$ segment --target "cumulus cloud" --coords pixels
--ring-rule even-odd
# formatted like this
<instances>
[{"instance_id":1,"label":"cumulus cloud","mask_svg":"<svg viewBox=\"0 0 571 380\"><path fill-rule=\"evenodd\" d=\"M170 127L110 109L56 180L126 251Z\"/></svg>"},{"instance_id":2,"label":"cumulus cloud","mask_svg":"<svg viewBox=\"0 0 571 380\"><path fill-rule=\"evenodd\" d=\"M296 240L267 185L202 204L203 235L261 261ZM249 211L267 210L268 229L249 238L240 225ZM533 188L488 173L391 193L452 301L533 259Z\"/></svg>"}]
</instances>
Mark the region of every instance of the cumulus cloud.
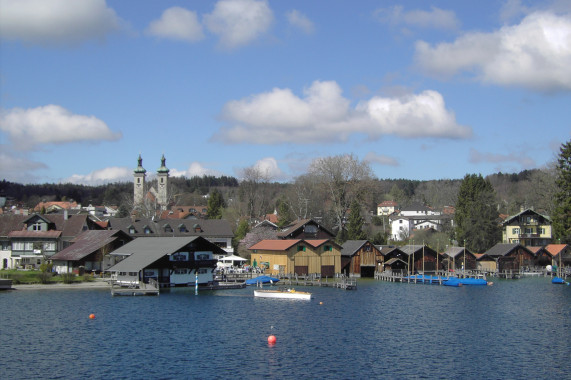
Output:
<instances>
[{"instance_id":1,"label":"cumulus cloud","mask_svg":"<svg viewBox=\"0 0 571 380\"><path fill-rule=\"evenodd\" d=\"M372 152L368 152L364 158L364 161L377 164L384 166L391 166L396 167L400 165L399 163L395 158L380 154L379 154Z\"/></svg>"},{"instance_id":2,"label":"cumulus cloud","mask_svg":"<svg viewBox=\"0 0 571 380\"><path fill-rule=\"evenodd\" d=\"M297 10L292 10L286 14L286 18L291 25L303 31L304 33L309 34L313 33L314 29L314 25L312 21L305 15Z\"/></svg>"},{"instance_id":3,"label":"cumulus cloud","mask_svg":"<svg viewBox=\"0 0 571 380\"><path fill-rule=\"evenodd\" d=\"M303 91L303 97L298 97L289 89L274 88L271 92L254 95L248 98L229 102L225 105L222 114L231 126L222 128L213 138L230 144L244 142L262 144L294 143L298 144L330 141L342 142L347 140L350 135L358 133L365 134L368 138L377 139L386 134L390 134L408 138L417 137L461 138L470 137L472 132L470 128L456 123L454 113L446 109L443 97L436 91L425 91L419 94L392 98L374 97L352 108L349 100L343 97L341 89L335 81L316 81Z\"/></svg>"},{"instance_id":4,"label":"cumulus cloud","mask_svg":"<svg viewBox=\"0 0 571 380\"><path fill-rule=\"evenodd\" d=\"M66 183L93 185L99 185L107 183L132 181L133 175L133 170L125 167L110 167L102 169L96 170L86 175L75 174L61 181L61 182Z\"/></svg>"},{"instance_id":5,"label":"cumulus cloud","mask_svg":"<svg viewBox=\"0 0 571 380\"><path fill-rule=\"evenodd\" d=\"M86 141L117 140L121 138L121 134L112 132L105 122L93 116L77 115L58 105L48 105L35 108L26 109L16 108L0 112L0 129L10 137L15 149L22 150L34 149L37 145L52 144L59 144Z\"/></svg>"},{"instance_id":6,"label":"cumulus cloud","mask_svg":"<svg viewBox=\"0 0 571 380\"><path fill-rule=\"evenodd\" d=\"M571 19L546 12L536 12L525 17L518 25L506 26L492 33L467 33L451 43L443 43L433 46L423 41L416 42L416 61L420 67L428 73L440 76L451 76L463 71L473 74L481 82L510 86L519 86L541 91L567 91L571 89Z\"/></svg>"},{"instance_id":7,"label":"cumulus cloud","mask_svg":"<svg viewBox=\"0 0 571 380\"><path fill-rule=\"evenodd\" d=\"M160 18L151 22L146 32L150 35L162 38L181 40L189 42L195 42L204 39L204 34L196 13L180 7L172 7L165 10Z\"/></svg>"},{"instance_id":8,"label":"cumulus cloud","mask_svg":"<svg viewBox=\"0 0 571 380\"><path fill-rule=\"evenodd\" d=\"M279 167L276 159L272 157L267 157L259 160L252 166L265 175L265 177L273 179L278 179L283 178L284 174Z\"/></svg>"},{"instance_id":9,"label":"cumulus cloud","mask_svg":"<svg viewBox=\"0 0 571 380\"><path fill-rule=\"evenodd\" d=\"M216 170L210 169L206 167L202 164L198 162L192 162L186 170L182 171L176 170L177 169L172 169L170 174L173 176L181 177L183 176L189 178L197 176L200 177L207 175L216 176L220 176L224 174Z\"/></svg>"},{"instance_id":10,"label":"cumulus cloud","mask_svg":"<svg viewBox=\"0 0 571 380\"><path fill-rule=\"evenodd\" d=\"M212 13L204 15L204 24L209 31L219 36L221 46L230 49L246 45L267 32L273 21L273 13L266 1L248 0L220 0L216 4Z\"/></svg>"},{"instance_id":11,"label":"cumulus cloud","mask_svg":"<svg viewBox=\"0 0 571 380\"><path fill-rule=\"evenodd\" d=\"M10 181L20 183L31 183L36 181L38 177L31 173L40 170L47 169L47 165L41 162L37 162L29 159L27 156L18 154L9 150L11 149L6 146L0 146L0 178Z\"/></svg>"},{"instance_id":12,"label":"cumulus cloud","mask_svg":"<svg viewBox=\"0 0 571 380\"><path fill-rule=\"evenodd\" d=\"M105 0L3 0L0 15L0 35L3 39L12 40L18 40L28 43L43 45L76 45L84 41L93 39L102 40L110 33L119 29L121 21L113 9L108 7Z\"/></svg>"},{"instance_id":13,"label":"cumulus cloud","mask_svg":"<svg viewBox=\"0 0 571 380\"><path fill-rule=\"evenodd\" d=\"M453 30L459 27L460 23L453 11L445 10L432 6L429 11L417 9L415 10L405 11L402 6L393 6L395 7L384 9L379 9L375 11L375 15L381 22L393 25L404 25L408 27L438 29L449 29Z\"/></svg>"},{"instance_id":14,"label":"cumulus cloud","mask_svg":"<svg viewBox=\"0 0 571 380\"><path fill-rule=\"evenodd\" d=\"M536 164L534 160L528 156L519 152L517 153L502 154L490 153L487 152L485 153L480 152L472 148L470 151L469 162L474 163L493 163L498 164L511 163L515 163L524 168L532 168L536 166Z\"/></svg>"}]
</instances>

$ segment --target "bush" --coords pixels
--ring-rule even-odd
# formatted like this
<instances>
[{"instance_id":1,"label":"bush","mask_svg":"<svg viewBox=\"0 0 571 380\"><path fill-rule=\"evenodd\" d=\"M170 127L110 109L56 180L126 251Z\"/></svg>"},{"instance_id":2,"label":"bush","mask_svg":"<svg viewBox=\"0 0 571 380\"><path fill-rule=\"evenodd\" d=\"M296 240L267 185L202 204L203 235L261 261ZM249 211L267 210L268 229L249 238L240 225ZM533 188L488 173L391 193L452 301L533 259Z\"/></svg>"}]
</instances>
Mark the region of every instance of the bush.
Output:
<instances>
[{"instance_id":1,"label":"bush","mask_svg":"<svg viewBox=\"0 0 571 380\"><path fill-rule=\"evenodd\" d=\"M71 273L64 273L62 274L61 275L62 281L66 284L70 284L74 282L76 277L75 274Z\"/></svg>"},{"instance_id":2,"label":"bush","mask_svg":"<svg viewBox=\"0 0 571 380\"><path fill-rule=\"evenodd\" d=\"M38 277L41 284L46 284L50 283L50 279L52 278L52 273L50 272L43 271L38 274Z\"/></svg>"}]
</instances>

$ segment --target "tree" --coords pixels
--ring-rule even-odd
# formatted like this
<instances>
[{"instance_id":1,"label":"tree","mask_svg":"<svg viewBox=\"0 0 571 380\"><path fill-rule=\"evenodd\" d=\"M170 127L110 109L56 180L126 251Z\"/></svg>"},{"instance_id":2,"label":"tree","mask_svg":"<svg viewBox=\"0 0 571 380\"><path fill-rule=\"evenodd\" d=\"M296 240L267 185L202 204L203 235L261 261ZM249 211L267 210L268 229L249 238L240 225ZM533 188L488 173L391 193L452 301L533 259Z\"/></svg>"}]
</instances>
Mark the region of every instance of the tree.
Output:
<instances>
[{"instance_id":1,"label":"tree","mask_svg":"<svg viewBox=\"0 0 571 380\"><path fill-rule=\"evenodd\" d=\"M220 191L214 189L210 194L208 200L207 215L208 219L221 219L223 210L226 206L224 199Z\"/></svg>"},{"instance_id":2,"label":"tree","mask_svg":"<svg viewBox=\"0 0 571 380\"><path fill-rule=\"evenodd\" d=\"M244 202L246 206L245 216L253 219L254 218L262 214L267 204L266 192L262 190L263 185L268 183L270 178L269 170L264 170L258 166L252 166L243 170L242 175L242 181L240 184L240 197Z\"/></svg>"},{"instance_id":3,"label":"tree","mask_svg":"<svg viewBox=\"0 0 571 380\"><path fill-rule=\"evenodd\" d=\"M357 200L354 200L351 205L347 227L347 234L348 240L366 240L366 235L363 230L364 221L361 215L361 208Z\"/></svg>"},{"instance_id":4,"label":"tree","mask_svg":"<svg viewBox=\"0 0 571 380\"><path fill-rule=\"evenodd\" d=\"M334 223L340 234L343 231L347 213L353 200L363 197L367 189L371 186L372 172L368 163L360 161L351 154L315 159L311 164L309 170L310 174L322 185L327 189L330 207L335 219Z\"/></svg>"},{"instance_id":5,"label":"tree","mask_svg":"<svg viewBox=\"0 0 571 380\"><path fill-rule=\"evenodd\" d=\"M557 171L556 183L558 188L555 197L555 212L553 218L554 237L562 243L568 244L571 243L571 140L560 147L560 153L557 160L556 173Z\"/></svg>"},{"instance_id":6,"label":"tree","mask_svg":"<svg viewBox=\"0 0 571 380\"><path fill-rule=\"evenodd\" d=\"M467 246L467 248L474 252L484 252L493 246L500 240L501 232L497 223L498 214L495 202L495 193L491 183L480 175L471 174L465 176L460 186L456 208L455 218L456 226L455 233L458 244Z\"/></svg>"},{"instance_id":7,"label":"tree","mask_svg":"<svg viewBox=\"0 0 571 380\"><path fill-rule=\"evenodd\" d=\"M290 208L288 204L284 198L279 198L277 204L277 211L278 221L277 225L281 228L288 225L292 222L293 219L291 215Z\"/></svg>"}]
</instances>

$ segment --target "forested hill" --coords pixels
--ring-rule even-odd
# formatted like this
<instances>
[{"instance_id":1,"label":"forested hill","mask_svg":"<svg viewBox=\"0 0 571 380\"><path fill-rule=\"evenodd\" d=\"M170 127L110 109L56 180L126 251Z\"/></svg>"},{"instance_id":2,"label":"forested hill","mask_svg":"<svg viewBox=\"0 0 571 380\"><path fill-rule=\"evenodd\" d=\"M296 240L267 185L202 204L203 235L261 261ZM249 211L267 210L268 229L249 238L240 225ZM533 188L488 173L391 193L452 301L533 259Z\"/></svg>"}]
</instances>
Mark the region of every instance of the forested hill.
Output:
<instances>
[{"instance_id":1,"label":"forested hill","mask_svg":"<svg viewBox=\"0 0 571 380\"><path fill-rule=\"evenodd\" d=\"M19 184L2 180L0 184L0 194L24 207L33 207L41 201L53 201L72 200L83 205L114 205L119 206L133 197L133 182L114 183L97 186L70 184ZM533 208L548 215L552 212L552 197L555 190L555 176L551 170L534 169L511 174L497 173L486 177L491 183L496 193L499 212L511 215L518 212L521 206ZM420 202L436 208L455 205L460 184L463 179L430 180L426 181L404 179L375 179L372 184L369 196L364 206L374 212L377 204L385 200L394 200L403 206L415 202ZM239 199L247 189L243 189L237 178L231 177L202 176L189 178L179 177L169 177L170 193L175 196L177 204L206 204L206 200L203 196L215 189L219 190L227 201L229 198ZM295 183L261 183L256 191L264 193L266 209L261 212L273 212L279 199L283 199L295 187ZM149 180L151 186L155 183Z\"/></svg>"}]
</instances>

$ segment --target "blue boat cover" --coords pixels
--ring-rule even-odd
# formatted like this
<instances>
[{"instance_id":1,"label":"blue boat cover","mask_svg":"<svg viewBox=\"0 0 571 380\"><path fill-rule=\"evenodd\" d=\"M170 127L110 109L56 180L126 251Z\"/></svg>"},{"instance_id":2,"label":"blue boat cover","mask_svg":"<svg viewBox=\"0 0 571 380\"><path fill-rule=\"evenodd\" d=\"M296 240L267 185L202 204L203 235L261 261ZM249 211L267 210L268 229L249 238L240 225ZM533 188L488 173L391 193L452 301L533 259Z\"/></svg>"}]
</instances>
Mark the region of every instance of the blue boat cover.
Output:
<instances>
[{"instance_id":1,"label":"blue boat cover","mask_svg":"<svg viewBox=\"0 0 571 380\"><path fill-rule=\"evenodd\" d=\"M565 284L565 282L562 278L558 277L555 277L552 279L552 283L555 284Z\"/></svg>"},{"instance_id":2,"label":"blue boat cover","mask_svg":"<svg viewBox=\"0 0 571 380\"><path fill-rule=\"evenodd\" d=\"M255 278L249 279L244 282L248 285L254 285L259 283L264 284L271 283L275 283L279 281L279 279L264 275Z\"/></svg>"}]
</instances>

